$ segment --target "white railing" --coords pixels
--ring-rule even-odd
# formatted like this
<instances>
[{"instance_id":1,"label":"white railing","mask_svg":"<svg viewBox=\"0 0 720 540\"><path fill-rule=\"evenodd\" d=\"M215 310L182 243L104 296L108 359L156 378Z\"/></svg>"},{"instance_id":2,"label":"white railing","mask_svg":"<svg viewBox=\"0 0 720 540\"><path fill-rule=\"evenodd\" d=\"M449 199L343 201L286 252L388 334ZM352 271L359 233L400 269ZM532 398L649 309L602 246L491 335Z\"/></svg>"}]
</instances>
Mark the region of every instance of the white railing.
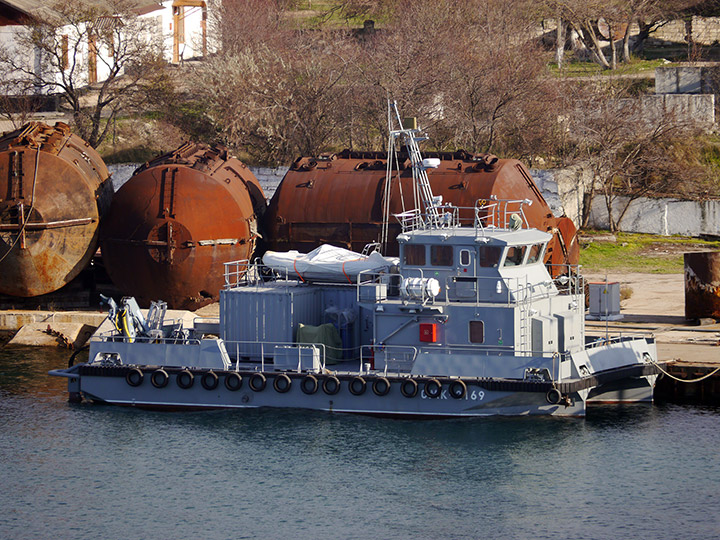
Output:
<instances>
[{"instance_id":1,"label":"white railing","mask_svg":"<svg viewBox=\"0 0 720 540\"><path fill-rule=\"evenodd\" d=\"M411 346L376 345L363 345L360 350L360 373L365 373L373 370L378 372L378 364L383 363L382 371L384 375L391 373L410 373L418 354L418 348Z\"/></svg>"},{"instance_id":2,"label":"white railing","mask_svg":"<svg viewBox=\"0 0 720 540\"><path fill-rule=\"evenodd\" d=\"M228 354L234 361L236 371L239 371L241 363L258 363L261 371L265 371L266 363L266 358L271 358L275 360L277 349L286 350L297 350L298 357L297 372L302 371L302 362L308 358L303 356L303 351L308 351L312 358L316 351L320 370L325 369L326 361L326 345L319 343L267 342L269 341L249 340L247 341L223 341L226 350Z\"/></svg>"}]
</instances>

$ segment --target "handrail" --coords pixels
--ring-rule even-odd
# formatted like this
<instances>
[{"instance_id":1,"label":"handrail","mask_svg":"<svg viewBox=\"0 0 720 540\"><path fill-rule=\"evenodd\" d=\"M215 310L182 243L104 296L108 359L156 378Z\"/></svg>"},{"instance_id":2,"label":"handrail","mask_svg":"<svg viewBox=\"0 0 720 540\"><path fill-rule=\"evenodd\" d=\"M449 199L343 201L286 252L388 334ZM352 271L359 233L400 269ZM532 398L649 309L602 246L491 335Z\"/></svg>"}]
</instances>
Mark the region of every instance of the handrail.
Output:
<instances>
[{"instance_id":1,"label":"handrail","mask_svg":"<svg viewBox=\"0 0 720 540\"><path fill-rule=\"evenodd\" d=\"M116 333L104 333L100 334L95 334L90 337L90 341L97 342L107 342L130 343L134 344L138 343L157 344L195 345L199 345L201 340L194 338L185 338L180 336L174 337L159 338L147 336L139 336L131 337Z\"/></svg>"},{"instance_id":2,"label":"handrail","mask_svg":"<svg viewBox=\"0 0 720 540\"><path fill-rule=\"evenodd\" d=\"M299 351L303 349L316 349L320 350L320 365L321 369L325 369L326 361L326 345L321 343L274 342L255 340L228 340L223 342L228 353L235 352L235 370L239 372L240 356L247 356L248 358L259 357L261 370L265 371L266 348L270 349L268 356L273 356L275 347L285 347L298 349L298 370L300 369L301 359ZM244 350L248 354L241 354L240 349L241 344L253 348L260 347L259 355L255 352ZM234 350L229 347L234 346Z\"/></svg>"}]
</instances>

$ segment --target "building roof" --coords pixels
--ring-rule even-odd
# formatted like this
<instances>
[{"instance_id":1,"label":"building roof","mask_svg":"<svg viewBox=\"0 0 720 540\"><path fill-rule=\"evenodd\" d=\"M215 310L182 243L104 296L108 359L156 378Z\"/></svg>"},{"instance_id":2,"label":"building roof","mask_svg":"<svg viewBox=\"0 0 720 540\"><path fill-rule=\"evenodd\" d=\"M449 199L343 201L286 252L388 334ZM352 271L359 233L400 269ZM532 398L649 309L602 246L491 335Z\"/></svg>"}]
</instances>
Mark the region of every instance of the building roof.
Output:
<instances>
[{"instance_id":1,"label":"building roof","mask_svg":"<svg viewBox=\"0 0 720 540\"><path fill-rule=\"evenodd\" d=\"M0 25L17 24L24 24L29 20L50 20L58 18L58 13L53 7L54 2L49 2L41 0L0 0ZM162 8L161 0L128 0L122 4L137 14L145 14ZM82 0L85 5L99 7L111 12L115 6L112 1L104 0Z\"/></svg>"}]
</instances>

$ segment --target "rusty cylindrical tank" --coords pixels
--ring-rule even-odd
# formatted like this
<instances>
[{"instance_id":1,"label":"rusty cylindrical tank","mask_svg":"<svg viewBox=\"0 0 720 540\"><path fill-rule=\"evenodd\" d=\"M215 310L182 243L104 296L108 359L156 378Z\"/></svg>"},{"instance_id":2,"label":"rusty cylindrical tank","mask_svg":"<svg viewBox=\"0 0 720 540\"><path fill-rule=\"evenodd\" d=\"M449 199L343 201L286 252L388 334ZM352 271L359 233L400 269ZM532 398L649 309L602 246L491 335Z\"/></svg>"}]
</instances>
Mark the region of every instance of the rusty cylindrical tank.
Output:
<instances>
[{"instance_id":1,"label":"rusty cylindrical tank","mask_svg":"<svg viewBox=\"0 0 720 540\"><path fill-rule=\"evenodd\" d=\"M14 296L31 297L53 292L68 283L88 265L97 248L99 219L98 199L106 190L111 193L108 170L97 152L84 141L70 132L69 126L59 122L52 127L42 123L33 122L0 137L0 293Z\"/></svg>"},{"instance_id":2,"label":"rusty cylindrical tank","mask_svg":"<svg viewBox=\"0 0 720 540\"><path fill-rule=\"evenodd\" d=\"M709 318L720 319L720 252L697 252L684 254L685 294L685 315L687 319L693 319Z\"/></svg>"},{"instance_id":3,"label":"rusty cylindrical tank","mask_svg":"<svg viewBox=\"0 0 720 540\"><path fill-rule=\"evenodd\" d=\"M292 249L308 252L324 242L359 251L368 243L378 240L383 217L382 212L387 154L383 152L351 152L346 150L338 154L324 155L318 158L302 157L295 161L274 194L266 214L265 225L271 249L282 251ZM425 152L422 156L440 158L440 168L427 170L434 195L442 195L444 202L460 207L474 207L477 201L495 196L499 199L529 199L534 204L523 207L530 226L553 234L544 262L556 265L578 264L579 248L575 224L567 217L556 218L523 164L516 160L502 159L486 154L470 154L461 150L454 152ZM390 211L395 214L413 208L412 175L407 154L399 153L400 182L392 183ZM391 216L389 234L392 240L385 251L386 255L396 255L399 249L395 239L401 228ZM460 212L463 223L472 223L473 211Z\"/></svg>"},{"instance_id":4,"label":"rusty cylindrical tank","mask_svg":"<svg viewBox=\"0 0 720 540\"><path fill-rule=\"evenodd\" d=\"M154 300L164 300L174 309L195 309L217 300L223 283L223 262L251 258L257 236L257 217L265 210L266 202L261 187L247 166L228 155L224 148L188 143L174 151L159 157L137 169L133 175L117 192L101 228L101 248L104 264L113 282L124 294L133 295L143 306Z\"/></svg>"}]
</instances>

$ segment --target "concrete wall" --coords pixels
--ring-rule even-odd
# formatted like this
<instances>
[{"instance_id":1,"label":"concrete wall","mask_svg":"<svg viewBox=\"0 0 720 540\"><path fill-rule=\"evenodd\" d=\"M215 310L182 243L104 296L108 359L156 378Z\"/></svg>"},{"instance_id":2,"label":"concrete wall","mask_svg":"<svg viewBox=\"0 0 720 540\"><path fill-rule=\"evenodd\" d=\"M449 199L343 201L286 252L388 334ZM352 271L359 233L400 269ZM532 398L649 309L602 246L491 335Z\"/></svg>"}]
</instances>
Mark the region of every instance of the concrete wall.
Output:
<instances>
[{"instance_id":1,"label":"concrete wall","mask_svg":"<svg viewBox=\"0 0 720 540\"><path fill-rule=\"evenodd\" d=\"M250 167L251 172L256 176L264 192L265 196L269 201L272 197L277 187L289 169L289 167L280 167L276 168L262 167Z\"/></svg>"},{"instance_id":2,"label":"concrete wall","mask_svg":"<svg viewBox=\"0 0 720 540\"><path fill-rule=\"evenodd\" d=\"M656 68L655 73L655 93L660 94L717 94L720 89L720 64L715 62L692 63L685 63L668 65Z\"/></svg>"},{"instance_id":3,"label":"concrete wall","mask_svg":"<svg viewBox=\"0 0 720 540\"><path fill-rule=\"evenodd\" d=\"M702 235L720 235L720 200L698 201L689 201L672 198L640 198L631 202L629 207L619 226L620 231L667 235L697 236ZM593 201L590 216L589 226L600 229L609 229L609 223L605 199L601 196L596 196ZM618 198L613 205L613 215L617 217L627 201L627 198Z\"/></svg>"},{"instance_id":4,"label":"concrete wall","mask_svg":"<svg viewBox=\"0 0 720 540\"><path fill-rule=\"evenodd\" d=\"M712 130L715 126L715 94L663 94L661 95L649 95L640 97L640 105L645 116L650 123L657 122L665 115L670 115L678 124L691 125L706 131Z\"/></svg>"},{"instance_id":5,"label":"concrete wall","mask_svg":"<svg viewBox=\"0 0 720 540\"><path fill-rule=\"evenodd\" d=\"M692 33L692 40L697 43L703 45L712 45L713 43L720 42L720 18L714 17L703 17L693 16L691 23ZM681 20L669 21L654 32L651 36L652 40L662 45L667 45L681 43L685 43L687 39L687 30L685 21Z\"/></svg>"}]
</instances>

